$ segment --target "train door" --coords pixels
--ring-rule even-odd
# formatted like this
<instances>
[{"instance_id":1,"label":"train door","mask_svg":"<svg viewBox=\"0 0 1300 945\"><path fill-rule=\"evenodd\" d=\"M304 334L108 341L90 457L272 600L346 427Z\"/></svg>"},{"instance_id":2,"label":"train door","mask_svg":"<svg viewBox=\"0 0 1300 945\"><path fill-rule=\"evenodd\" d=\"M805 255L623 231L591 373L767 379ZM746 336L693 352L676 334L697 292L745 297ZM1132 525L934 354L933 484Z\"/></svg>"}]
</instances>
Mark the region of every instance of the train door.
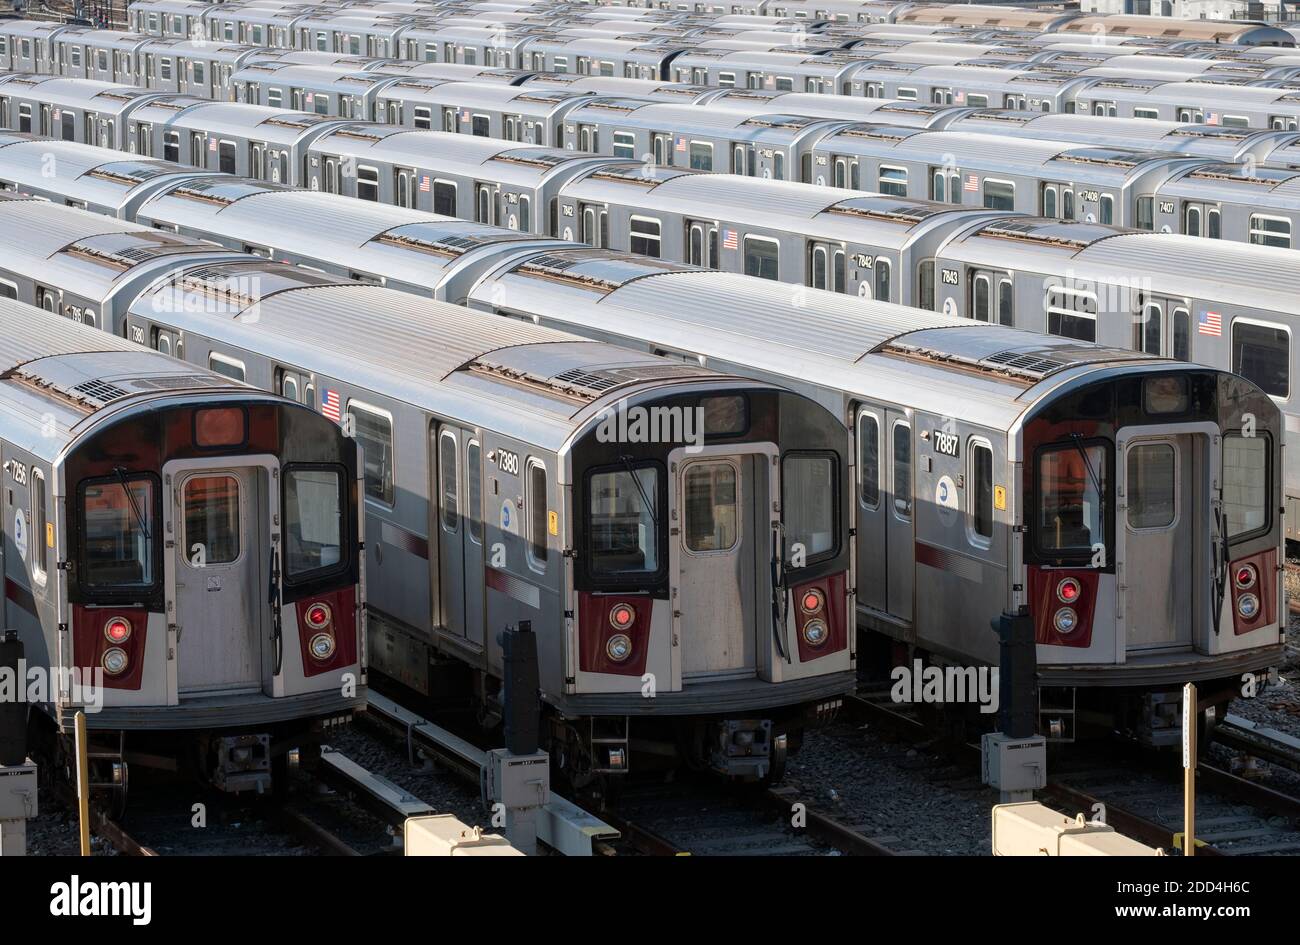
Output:
<instances>
[{"instance_id":1,"label":"train door","mask_svg":"<svg viewBox=\"0 0 1300 945\"><path fill-rule=\"evenodd\" d=\"M1143 427L1122 431L1117 438L1118 462L1116 566L1124 637L1128 651L1189 647L1192 642L1196 588L1208 586L1208 575L1197 575L1196 561L1209 561L1208 555L1196 555L1197 548L1205 548L1206 536L1197 534L1194 510L1201 507L1209 481L1205 467L1214 451L1206 448L1207 436L1172 432L1174 428Z\"/></svg>"},{"instance_id":2,"label":"train door","mask_svg":"<svg viewBox=\"0 0 1300 945\"><path fill-rule=\"evenodd\" d=\"M807 269L805 282L810 287L843 293L846 289L846 254L843 246L817 241L810 241L808 245Z\"/></svg>"},{"instance_id":3,"label":"train door","mask_svg":"<svg viewBox=\"0 0 1300 945\"><path fill-rule=\"evenodd\" d=\"M716 267L718 262L717 245L717 223L698 221L687 221L687 260L689 264L707 268Z\"/></svg>"},{"instance_id":4,"label":"train door","mask_svg":"<svg viewBox=\"0 0 1300 945\"><path fill-rule=\"evenodd\" d=\"M862 405L857 408L854 430L856 445L857 484L856 511L858 551L857 562L857 599L860 604L883 613L888 610L888 557L886 545L887 507L888 501L887 490L882 489L883 458L882 439L884 411L874 406Z\"/></svg>"},{"instance_id":5,"label":"train door","mask_svg":"<svg viewBox=\"0 0 1300 945\"><path fill-rule=\"evenodd\" d=\"M272 616L266 588L274 588L278 569L268 549L274 548L271 523L278 520L278 492L267 485L278 470L274 463L217 465L206 459L167 462L163 470L166 493L164 525L167 535L175 537L174 551L166 560L167 607L174 628L177 663L177 692L181 699L221 692L263 690L264 660L275 666L281 654L272 652L269 632Z\"/></svg>"},{"instance_id":6,"label":"train door","mask_svg":"<svg viewBox=\"0 0 1300 945\"><path fill-rule=\"evenodd\" d=\"M771 612L771 601L758 601L757 575L760 564L765 570L778 551L779 521L770 510L767 453L735 453L733 447L722 446L689 453L684 448L672 451L669 458L674 480L669 532L678 538L670 544L670 572L675 612L686 616L676 629L682 650L682 679L688 685L691 679L753 675L757 668L757 627L770 627L770 621L761 618Z\"/></svg>"},{"instance_id":7,"label":"train door","mask_svg":"<svg viewBox=\"0 0 1300 945\"><path fill-rule=\"evenodd\" d=\"M413 169L399 167L394 170L394 179L396 202L398 206L409 208L415 208L417 204L416 173Z\"/></svg>"},{"instance_id":8,"label":"train door","mask_svg":"<svg viewBox=\"0 0 1300 945\"><path fill-rule=\"evenodd\" d=\"M1184 235L1202 236L1216 239L1221 237L1221 209L1216 205L1188 201L1183 204L1183 231Z\"/></svg>"},{"instance_id":9,"label":"train door","mask_svg":"<svg viewBox=\"0 0 1300 945\"><path fill-rule=\"evenodd\" d=\"M466 571L463 550L466 529L461 512L463 494L461 470L461 432L453 426L433 424L430 431L430 469L434 487L430 494L437 497L430 510L432 514L431 533L437 537L438 553L436 557L439 625L449 632L462 637L466 635L465 589Z\"/></svg>"},{"instance_id":10,"label":"train door","mask_svg":"<svg viewBox=\"0 0 1300 945\"><path fill-rule=\"evenodd\" d=\"M913 449L913 433L909 419L900 411L888 410L885 414L886 428L885 435L887 480L889 487L885 510L885 552L889 560L887 575L887 612L895 617L910 623L913 616L914 542Z\"/></svg>"}]
</instances>

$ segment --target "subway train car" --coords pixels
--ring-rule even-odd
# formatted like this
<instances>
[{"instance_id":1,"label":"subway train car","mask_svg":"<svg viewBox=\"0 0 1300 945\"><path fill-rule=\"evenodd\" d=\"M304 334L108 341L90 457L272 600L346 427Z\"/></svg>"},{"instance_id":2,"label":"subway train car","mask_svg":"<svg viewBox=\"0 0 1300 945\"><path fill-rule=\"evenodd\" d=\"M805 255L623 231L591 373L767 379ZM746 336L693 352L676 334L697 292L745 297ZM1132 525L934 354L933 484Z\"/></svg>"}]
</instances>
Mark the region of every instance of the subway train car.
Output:
<instances>
[{"instance_id":1,"label":"subway train car","mask_svg":"<svg viewBox=\"0 0 1300 945\"><path fill-rule=\"evenodd\" d=\"M776 777L807 725L832 712L855 681L854 590L847 490L851 464L844 425L824 407L770 385L502 319L233 252L194 264L178 248L195 241L41 201L0 200L0 276L19 299L52 298L66 314L99 308L103 329L310 405L352 432L362 449L371 666L420 691L443 695L456 682L489 722L500 715L501 650L496 631L526 619L538 634L541 682L550 742L563 768L580 781L629 771L632 743L657 746L647 757L684 760L746 778ZM160 241L175 252L169 271L144 282L123 274L158 260ZM214 316L205 299L223 303Z\"/></svg>"},{"instance_id":2,"label":"subway train car","mask_svg":"<svg viewBox=\"0 0 1300 945\"><path fill-rule=\"evenodd\" d=\"M48 685L34 701L60 765L69 762L75 713L86 711L93 785L111 792L114 807L125 805L130 765L171 765L198 773L225 791L265 791L288 750L318 744L322 728L364 706L366 689L357 446L330 421L296 403L10 299L0 299L0 447L6 480L4 536L5 626L18 630L29 667L47 675Z\"/></svg>"},{"instance_id":3,"label":"subway train car","mask_svg":"<svg viewBox=\"0 0 1300 945\"><path fill-rule=\"evenodd\" d=\"M1027 609L1038 648L1040 732L1064 741L1114 729L1159 746L1180 738L1179 695L1183 682L1195 680L1211 718L1237 696L1246 672L1265 678L1280 664L1285 618L1282 566L1281 463L1285 429L1278 407L1255 385L1226 371L895 307L734 276L611 260L605 251L582 248L504 266L474 287L470 305L786 385L826 405L850 424L857 455L855 510L860 623L895 641L893 663L922 654L940 663L997 662L997 639L988 626L1003 610Z\"/></svg>"}]
</instances>

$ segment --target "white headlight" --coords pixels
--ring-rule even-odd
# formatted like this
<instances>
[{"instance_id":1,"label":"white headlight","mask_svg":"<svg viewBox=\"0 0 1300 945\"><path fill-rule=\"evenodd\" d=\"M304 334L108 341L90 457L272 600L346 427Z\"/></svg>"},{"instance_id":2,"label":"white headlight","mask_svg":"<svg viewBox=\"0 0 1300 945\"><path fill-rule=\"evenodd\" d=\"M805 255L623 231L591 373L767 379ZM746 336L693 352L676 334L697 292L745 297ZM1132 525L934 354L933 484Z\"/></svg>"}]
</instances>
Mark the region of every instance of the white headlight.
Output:
<instances>
[{"instance_id":1,"label":"white headlight","mask_svg":"<svg viewBox=\"0 0 1300 945\"><path fill-rule=\"evenodd\" d=\"M105 651L101 660L101 664L107 673L114 676L119 675L126 670L129 660L124 650L114 647Z\"/></svg>"},{"instance_id":2,"label":"white headlight","mask_svg":"<svg viewBox=\"0 0 1300 945\"><path fill-rule=\"evenodd\" d=\"M334 654L335 644L333 636L327 633L319 633L312 637L309 644L309 649L313 658L322 661L329 659Z\"/></svg>"},{"instance_id":3,"label":"white headlight","mask_svg":"<svg viewBox=\"0 0 1300 945\"><path fill-rule=\"evenodd\" d=\"M1057 631L1063 634L1070 634L1077 626L1078 620L1076 612L1070 608L1062 608L1055 612L1053 620L1054 626Z\"/></svg>"},{"instance_id":4,"label":"white headlight","mask_svg":"<svg viewBox=\"0 0 1300 945\"><path fill-rule=\"evenodd\" d=\"M1241 595L1238 600L1237 606L1237 610L1240 616L1246 620L1250 620L1255 618L1259 611L1259 599L1255 594L1247 593Z\"/></svg>"},{"instance_id":5,"label":"white headlight","mask_svg":"<svg viewBox=\"0 0 1300 945\"><path fill-rule=\"evenodd\" d=\"M629 658L632 652L632 642L628 636L622 633L611 636L607 642L606 651L609 658L615 662L622 662Z\"/></svg>"},{"instance_id":6,"label":"white headlight","mask_svg":"<svg viewBox=\"0 0 1300 945\"><path fill-rule=\"evenodd\" d=\"M818 647L824 644L829 638L829 632L826 624L820 620L810 620L804 625L802 633L805 640L810 646Z\"/></svg>"}]
</instances>

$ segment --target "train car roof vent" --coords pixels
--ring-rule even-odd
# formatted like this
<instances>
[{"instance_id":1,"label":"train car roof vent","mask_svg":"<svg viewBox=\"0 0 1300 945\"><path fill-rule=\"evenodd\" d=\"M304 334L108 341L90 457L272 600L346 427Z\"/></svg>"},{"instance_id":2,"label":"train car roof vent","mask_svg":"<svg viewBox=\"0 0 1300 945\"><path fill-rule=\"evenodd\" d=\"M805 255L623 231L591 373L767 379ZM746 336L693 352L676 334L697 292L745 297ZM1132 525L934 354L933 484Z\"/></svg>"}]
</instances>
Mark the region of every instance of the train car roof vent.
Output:
<instances>
[{"instance_id":1,"label":"train car roof vent","mask_svg":"<svg viewBox=\"0 0 1300 945\"><path fill-rule=\"evenodd\" d=\"M1066 367L1068 362L1023 351L1009 350L986 357L985 362L1023 376L1029 376L1041 379L1049 374Z\"/></svg>"},{"instance_id":2,"label":"train car roof vent","mask_svg":"<svg viewBox=\"0 0 1300 945\"><path fill-rule=\"evenodd\" d=\"M91 401L98 404L103 405L126 396L128 392L124 389L107 381L97 379L84 382L71 388L69 392L79 399Z\"/></svg>"}]
</instances>

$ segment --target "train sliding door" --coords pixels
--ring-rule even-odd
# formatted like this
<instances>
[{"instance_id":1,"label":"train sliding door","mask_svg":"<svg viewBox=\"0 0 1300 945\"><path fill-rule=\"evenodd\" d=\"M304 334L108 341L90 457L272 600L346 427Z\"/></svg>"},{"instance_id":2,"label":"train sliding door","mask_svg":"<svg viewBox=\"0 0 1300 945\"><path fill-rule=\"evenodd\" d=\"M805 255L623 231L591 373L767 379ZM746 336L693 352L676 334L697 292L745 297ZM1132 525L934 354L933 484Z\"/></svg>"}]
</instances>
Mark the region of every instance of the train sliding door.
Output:
<instances>
[{"instance_id":1,"label":"train sliding door","mask_svg":"<svg viewBox=\"0 0 1300 945\"><path fill-rule=\"evenodd\" d=\"M270 522L278 520L278 494L267 488L268 468L258 464L207 467L202 459L168 463L163 470L170 501L164 502L166 534L176 537L174 553L166 557L168 609L173 613L177 666L176 686L180 698L232 692L269 690L270 681L264 667L272 665L269 630L272 614L266 591L273 581Z\"/></svg>"},{"instance_id":2,"label":"train sliding door","mask_svg":"<svg viewBox=\"0 0 1300 945\"><path fill-rule=\"evenodd\" d=\"M431 469L435 471L436 520L432 525L438 540L437 558L440 624L446 631L479 648L485 644L484 535L482 505L482 468L481 441L475 433L452 425L443 424L434 426L431 436Z\"/></svg>"},{"instance_id":3,"label":"train sliding door","mask_svg":"<svg viewBox=\"0 0 1300 945\"><path fill-rule=\"evenodd\" d=\"M770 601L760 612L757 591L758 567L767 567L771 541L770 522L758 512L769 507L763 456L750 453L734 454L726 446L716 453L707 449L694 453L676 449L669 458L674 473L673 500L670 512L670 569L675 611L681 615L682 678L685 685L690 679L755 674L758 628L770 628L770 621L758 618L770 612Z\"/></svg>"},{"instance_id":4,"label":"train sliding door","mask_svg":"<svg viewBox=\"0 0 1300 945\"><path fill-rule=\"evenodd\" d=\"M855 427L857 478L857 599L861 606L892 624L910 624L913 617L914 549L911 425L905 413L865 404L857 408Z\"/></svg>"}]
</instances>

